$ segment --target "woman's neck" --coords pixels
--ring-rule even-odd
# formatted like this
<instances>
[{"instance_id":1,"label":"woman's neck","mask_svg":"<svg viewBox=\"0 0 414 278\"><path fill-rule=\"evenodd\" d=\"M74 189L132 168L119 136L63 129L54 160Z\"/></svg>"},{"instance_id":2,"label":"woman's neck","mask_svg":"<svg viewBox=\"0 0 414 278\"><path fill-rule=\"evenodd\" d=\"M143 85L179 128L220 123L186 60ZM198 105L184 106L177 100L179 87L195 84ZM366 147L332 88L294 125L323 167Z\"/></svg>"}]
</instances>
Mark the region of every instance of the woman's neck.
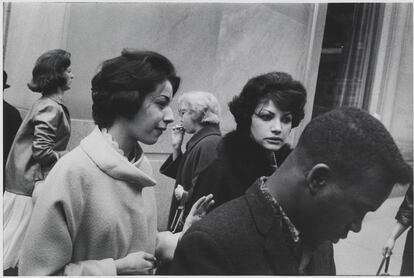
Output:
<instances>
[{"instance_id":1,"label":"woman's neck","mask_svg":"<svg viewBox=\"0 0 414 278\"><path fill-rule=\"evenodd\" d=\"M136 142L129 137L125 131L125 129L122 125L122 124L115 122L111 127L107 128L108 133L112 136L113 140L118 143L120 149L124 152L124 156L129 157L129 155L133 150L136 143Z\"/></svg>"},{"instance_id":2,"label":"woman's neck","mask_svg":"<svg viewBox=\"0 0 414 278\"><path fill-rule=\"evenodd\" d=\"M60 88L58 88L54 91L48 94L50 98L51 97L54 97L62 101L63 101L64 92L65 91L61 89L63 88L58 87Z\"/></svg>"}]
</instances>

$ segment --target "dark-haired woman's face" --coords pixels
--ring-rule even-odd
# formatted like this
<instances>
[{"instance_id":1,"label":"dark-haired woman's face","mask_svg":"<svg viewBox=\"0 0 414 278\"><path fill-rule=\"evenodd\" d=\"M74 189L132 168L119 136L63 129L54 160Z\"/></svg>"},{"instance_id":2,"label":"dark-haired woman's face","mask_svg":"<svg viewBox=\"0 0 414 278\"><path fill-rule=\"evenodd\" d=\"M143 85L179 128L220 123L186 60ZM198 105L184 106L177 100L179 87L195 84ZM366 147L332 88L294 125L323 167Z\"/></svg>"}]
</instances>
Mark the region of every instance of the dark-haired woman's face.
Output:
<instances>
[{"instance_id":1,"label":"dark-haired woman's face","mask_svg":"<svg viewBox=\"0 0 414 278\"><path fill-rule=\"evenodd\" d=\"M170 105L173 93L171 82L167 81L158 85L154 91L146 96L140 109L132 119L128 121L128 130L130 135L133 139L149 145L156 143L159 137L166 129L168 124L174 122L174 117Z\"/></svg>"},{"instance_id":2,"label":"dark-haired woman's face","mask_svg":"<svg viewBox=\"0 0 414 278\"><path fill-rule=\"evenodd\" d=\"M253 140L267 150L276 151L280 149L286 142L291 130L292 126L292 114L289 112L283 111L277 108L271 100L264 103L260 103L256 108L252 116L251 126L250 130Z\"/></svg>"},{"instance_id":3,"label":"dark-haired woman's face","mask_svg":"<svg viewBox=\"0 0 414 278\"><path fill-rule=\"evenodd\" d=\"M74 73L73 75L72 70L70 66L63 72L63 76L64 75L66 79L66 83L63 87L62 89L65 91L70 89L72 87L70 87L72 83L72 79L74 79Z\"/></svg>"}]
</instances>

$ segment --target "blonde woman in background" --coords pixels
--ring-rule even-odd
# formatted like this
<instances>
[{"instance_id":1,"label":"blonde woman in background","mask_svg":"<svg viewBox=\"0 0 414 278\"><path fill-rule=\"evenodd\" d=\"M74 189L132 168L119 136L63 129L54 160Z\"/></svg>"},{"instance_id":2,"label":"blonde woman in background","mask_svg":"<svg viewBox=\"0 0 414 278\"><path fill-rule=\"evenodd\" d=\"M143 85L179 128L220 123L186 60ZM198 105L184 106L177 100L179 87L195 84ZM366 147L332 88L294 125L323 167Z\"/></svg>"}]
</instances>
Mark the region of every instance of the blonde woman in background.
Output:
<instances>
[{"instance_id":1,"label":"blonde woman in background","mask_svg":"<svg viewBox=\"0 0 414 278\"><path fill-rule=\"evenodd\" d=\"M221 137L219 122L220 107L217 99L212 93L201 91L191 91L180 96L178 100L180 121L179 125L174 127L172 131L172 144L173 152L164 163L161 167L160 172L165 175L175 179L176 181L170 209L168 224L168 228L173 234L182 230L185 219L196 200L192 199L192 191L199 175L217 156L216 149ZM182 152L182 144L185 133L193 135L187 143L185 153Z\"/></svg>"}]
</instances>

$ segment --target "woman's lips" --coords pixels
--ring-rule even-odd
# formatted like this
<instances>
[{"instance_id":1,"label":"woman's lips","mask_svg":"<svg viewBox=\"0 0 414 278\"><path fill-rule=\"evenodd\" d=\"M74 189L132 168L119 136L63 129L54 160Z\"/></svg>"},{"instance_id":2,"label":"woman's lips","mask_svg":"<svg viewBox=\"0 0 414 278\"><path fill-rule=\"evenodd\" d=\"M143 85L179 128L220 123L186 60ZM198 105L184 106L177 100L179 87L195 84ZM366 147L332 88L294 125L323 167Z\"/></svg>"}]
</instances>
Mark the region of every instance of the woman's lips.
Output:
<instances>
[{"instance_id":1,"label":"woman's lips","mask_svg":"<svg viewBox=\"0 0 414 278\"><path fill-rule=\"evenodd\" d=\"M275 144L279 144L283 143L283 140L280 138L266 138L264 139L270 143Z\"/></svg>"}]
</instances>

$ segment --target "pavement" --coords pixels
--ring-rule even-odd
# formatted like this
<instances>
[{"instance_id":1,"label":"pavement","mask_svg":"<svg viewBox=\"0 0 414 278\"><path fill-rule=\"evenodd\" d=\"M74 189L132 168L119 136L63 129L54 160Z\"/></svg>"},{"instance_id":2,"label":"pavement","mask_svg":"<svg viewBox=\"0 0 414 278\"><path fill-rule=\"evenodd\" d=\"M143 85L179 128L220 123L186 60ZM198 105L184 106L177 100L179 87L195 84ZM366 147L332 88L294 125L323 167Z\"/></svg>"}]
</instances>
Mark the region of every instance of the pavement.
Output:
<instances>
[{"instance_id":1,"label":"pavement","mask_svg":"<svg viewBox=\"0 0 414 278\"><path fill-rule=\"evenodd\" d=\"M362 224L362 230L358 233L349 233L347 238L340 241L334 245L334 252L337 275L375 275L382 259L382 247L389 236L396 222L394 217L397 212L405 194L405 190L397 189L398 193L393 192L390 196L400 195L401 196L388 198L381 207L376 211L367 214ZM407 232L408 228L397 240L390 261L388 274L392 275L399 275L402 261L402 256Z\"/></svg>"}]
</instances>

